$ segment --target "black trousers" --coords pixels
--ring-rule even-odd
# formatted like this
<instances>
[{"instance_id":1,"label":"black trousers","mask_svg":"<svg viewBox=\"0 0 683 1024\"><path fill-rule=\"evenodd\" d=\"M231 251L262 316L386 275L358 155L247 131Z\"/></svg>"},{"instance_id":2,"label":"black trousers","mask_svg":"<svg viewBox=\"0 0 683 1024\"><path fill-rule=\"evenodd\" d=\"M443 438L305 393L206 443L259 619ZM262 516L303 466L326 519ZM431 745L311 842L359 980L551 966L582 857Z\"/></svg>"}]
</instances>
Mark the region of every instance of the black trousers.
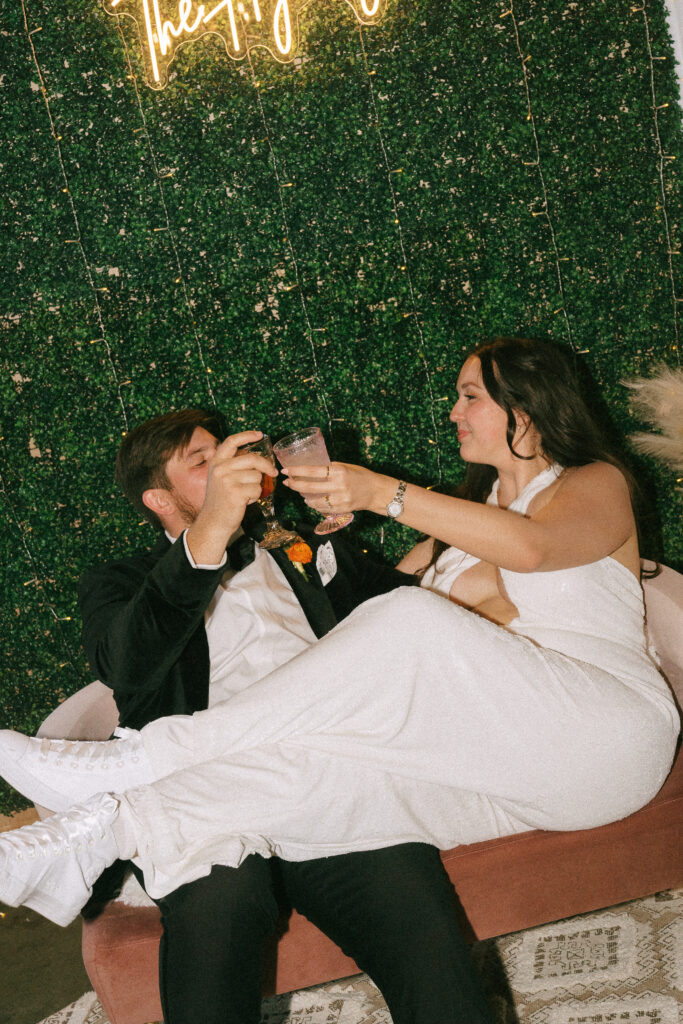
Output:
<instances>
[{"instance_id":1,"label":"black trousers","mask_svg":"<svg viewBox=\"0 0 683 1024\"><path fill-rule=\"evenodd\" d=\"M493 1024L493 1019L455 917L454 891L435 848L417 843L296 863L251 856L237 869L218 866L206 877L183 886L157 902L162 912L163 933L160 950L160 985L165 1024L260 1024L263 949L283 909L294 907L334 940L373 980L382 993L395 1024Z\"/></svg>"}]
</instances>

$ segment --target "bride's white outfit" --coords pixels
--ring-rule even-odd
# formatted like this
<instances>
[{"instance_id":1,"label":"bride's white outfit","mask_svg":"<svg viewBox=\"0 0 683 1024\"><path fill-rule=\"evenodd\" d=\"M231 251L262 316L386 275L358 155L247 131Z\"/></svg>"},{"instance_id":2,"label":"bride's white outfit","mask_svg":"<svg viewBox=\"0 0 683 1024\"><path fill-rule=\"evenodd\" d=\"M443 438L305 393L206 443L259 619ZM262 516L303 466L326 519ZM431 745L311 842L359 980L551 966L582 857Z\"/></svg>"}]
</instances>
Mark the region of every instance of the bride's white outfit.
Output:
<instances>
[{"instance_id":1,"label":"bride's white outfit","mask_svg":"<svg viewBox=\"0 0 683 1024\"><path fill-rule=\"evenodd\" d=\"M456 576L477 560L450 547L426 574L421 588L403 588L363 604L323 639L246 690L205 712L155 721L143 729L144 744L153 761L176 771L152 786L131 791L122 799L138 843L138 859L150 894L157 897L208 872L214 863L237 865L251 852L297 860L422 840L444 848L536 828L564 830L597 826L630 814L651 799L664 781L672 761L679 724L673 700L646 647L642 590L632 573L611 558L566 570L523 574L501 570L504 587L520 615L503 628L445 599ZM555 480L560 467L550 467L533 480L509 508L523 514L534 496ZM488 501L496 504L497 486Z\"/></svg>"}]
</instances>

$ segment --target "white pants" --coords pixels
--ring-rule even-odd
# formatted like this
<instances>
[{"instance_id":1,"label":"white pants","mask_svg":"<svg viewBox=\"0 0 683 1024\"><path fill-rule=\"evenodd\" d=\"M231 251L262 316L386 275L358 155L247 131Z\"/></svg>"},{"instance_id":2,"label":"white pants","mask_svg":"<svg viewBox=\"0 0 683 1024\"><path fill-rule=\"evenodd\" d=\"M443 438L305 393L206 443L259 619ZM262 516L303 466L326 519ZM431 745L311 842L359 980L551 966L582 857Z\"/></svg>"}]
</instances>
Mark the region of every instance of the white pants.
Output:
<instances>
[{"instance_id":1,"label":"white pants","mask_svg":"<svg viewBox=\"0 0 683 1024\"><path fill-rule=\"evenodd\" d=\"M634 812L656 794L671 766L679 722L660 676L652 665L651 691L598 668L545 649L431 593L407 587L365 603L314 646L245 691L205 712L159 720L142 729L145 750L163 778L153 785L128 792L121 804L138 841L139 862L151 894L157 897L208 872L214 863L237 865L252 851L297 860L417 840L444 848L535 828L567 830L598 826Z\"/></svg>"}]
</instances>

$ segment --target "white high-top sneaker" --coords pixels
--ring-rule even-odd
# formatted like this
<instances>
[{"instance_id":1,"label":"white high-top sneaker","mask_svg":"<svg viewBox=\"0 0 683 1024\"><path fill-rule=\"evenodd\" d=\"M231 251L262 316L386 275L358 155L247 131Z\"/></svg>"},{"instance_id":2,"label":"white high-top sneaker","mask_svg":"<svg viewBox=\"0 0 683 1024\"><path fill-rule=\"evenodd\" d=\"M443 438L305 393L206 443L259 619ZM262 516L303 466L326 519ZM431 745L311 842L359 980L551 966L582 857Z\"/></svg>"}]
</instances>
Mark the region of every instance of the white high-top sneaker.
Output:
<instances>
[{"instance_id":1,"label":"white high-top sneaker","mask_svg":"<svg viewBox=\"0 0 683 1024\"><path fill-rule=\"evenodd\" d=\"M121 792L155 781L156 777L143 746L140 734L137 730L121 728L115 731L116 739L105 741L75 741L28 737L12 730L0 730L0 775L13 787L33 802L54 812L64 810L98 793Z\"/></svg>"},{"instance_id":2,"label":"white high-top sneaker","mask_svg":"<svg viewBox=\"0 0 683 1024\"><path fill-rule=\"evenodd\" d=\"M118 859L118 851L112 828L119 811L119 802L109 794L100 794L84 804L30 825L0 834L0 900L13 907L27 906L60 926L66 926L76 917L91 895L93 884L105 868Z\"/></svg>"}]
</instances>

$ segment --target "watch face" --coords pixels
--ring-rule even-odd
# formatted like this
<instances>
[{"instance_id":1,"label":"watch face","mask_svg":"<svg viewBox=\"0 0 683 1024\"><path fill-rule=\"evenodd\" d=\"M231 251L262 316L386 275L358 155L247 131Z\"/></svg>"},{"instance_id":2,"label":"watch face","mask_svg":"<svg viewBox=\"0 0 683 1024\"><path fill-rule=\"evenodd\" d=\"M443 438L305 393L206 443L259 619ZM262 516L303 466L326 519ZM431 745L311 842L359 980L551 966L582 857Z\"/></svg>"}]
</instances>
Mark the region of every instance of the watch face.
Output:
<instances>
[{"instance_id":1,"label":"watch face","mask_svg":"<svg viewBox=\"0 0 683 1024\"><path fill-rule=\"evenodd\" d=\"M387 506L387 513L393 517L397 517L402 512L403 508L402 503L395 499Z\"/></svg>"}]
</instances>

